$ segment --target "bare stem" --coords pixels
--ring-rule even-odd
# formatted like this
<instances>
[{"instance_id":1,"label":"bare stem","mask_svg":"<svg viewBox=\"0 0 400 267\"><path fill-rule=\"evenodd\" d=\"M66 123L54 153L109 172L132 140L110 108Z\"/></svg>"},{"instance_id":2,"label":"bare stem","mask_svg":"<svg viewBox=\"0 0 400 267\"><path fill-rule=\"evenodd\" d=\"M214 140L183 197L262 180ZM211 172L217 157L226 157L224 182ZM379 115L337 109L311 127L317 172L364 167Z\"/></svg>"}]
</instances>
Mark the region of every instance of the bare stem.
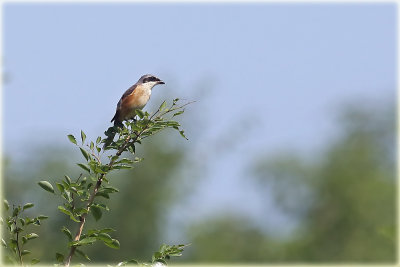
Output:
<instances>
[{"instance_id":1,"label":"bare stem","mask_svg":"<svg viewBox=\"0 0 400 267\"><path fill-rule=\"evenodd\" d=\"M18 228L17 225L18 215L15 215L14 220L14 224L16 232L16 240L17 252L19 260L21 265L23 266L23 263L21 250L19 244L19 232L17 228Z\"/></svg>"}]
</instances>

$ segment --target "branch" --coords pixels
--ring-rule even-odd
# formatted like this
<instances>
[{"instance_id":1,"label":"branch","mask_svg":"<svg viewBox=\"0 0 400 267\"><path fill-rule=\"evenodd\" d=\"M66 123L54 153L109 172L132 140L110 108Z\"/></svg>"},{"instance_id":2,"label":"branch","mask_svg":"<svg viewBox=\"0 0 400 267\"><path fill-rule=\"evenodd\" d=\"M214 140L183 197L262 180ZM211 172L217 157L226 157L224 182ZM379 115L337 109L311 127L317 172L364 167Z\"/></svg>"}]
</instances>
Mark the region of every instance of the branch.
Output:
<instances>
[{"instance_id":1,"label":"branch","mask_svg":"<svg viewBox=\"0 0 400 267\"><path fill-rule=\"evenodd\" d=\"M17 226L18 214L16 214L14 218L14 224L16 232L16 244L18 252L17 252L19 260L21 265L23 265L22 255L21 250L19 246L19 231Z\"/></svg>"},{"instance_id":2,"label":"branch","mask_svg":"<svg viewBox=\"0 0 400 267\"><path fill-rule=\"evenodd\" d=\"M146 125L137 133L133 131L136 135L133 139L130 132L125 139L123 144L117 152L114 157L112 157L110 161L107 165L108 169L107 172L109 172L116 161L119 157L126 149L130 144L134 144L143 133L148 130L153 118L157 115L159 115L155 118L160 118L164 115L171 112L176 110L181 109L185 106L196 101L190 102L183 105L172 108L175 104L174 102L170 109L163 112L159 109L153 114L149 118ZM82 214L79 218L80 220L79 227L73 241L79 241L86 221L86 217L90 210L90 208L94 201L96 194L99 190L106 173L101 173L93 190L88 200L86 205L87 213ZM69 267L72 258L76 250L76 246L71 246L69 254L64 264L67 267ZM92 152L91 154L95 157L98 162L101 163L100 158L98 157Z\"/></svg>"},{"instance_id":3,"label":"branch","mask_svg":"<svg viewBox=\"0 0 400 267\"><path fill-rule=\"evenodd\" d=\"M87 211L89 212L90 208L99 189L103 180L105 173L102 173L98 179L93 191L90 197L86 206ZM80 217L80 222L78 230L75 236L74 241L79 241L83 230L84 225L86 221L86 217L88 213L86 213L81 216ZM131 140L131 136L129 135L128 135L125 140L123 145L122 146L115 155L115 156L119 157L125 150ZM74 255L76 248L76 246L72 246L70 250L69 254L64 264L67 267L69 266L73 255ZM148 127L149 123L147 123L145 127L140 131L132 141L134 144L139 137ZM109 169L113 166L117 158L112 159L107 165Z\"/></svg>"}]
</instances>

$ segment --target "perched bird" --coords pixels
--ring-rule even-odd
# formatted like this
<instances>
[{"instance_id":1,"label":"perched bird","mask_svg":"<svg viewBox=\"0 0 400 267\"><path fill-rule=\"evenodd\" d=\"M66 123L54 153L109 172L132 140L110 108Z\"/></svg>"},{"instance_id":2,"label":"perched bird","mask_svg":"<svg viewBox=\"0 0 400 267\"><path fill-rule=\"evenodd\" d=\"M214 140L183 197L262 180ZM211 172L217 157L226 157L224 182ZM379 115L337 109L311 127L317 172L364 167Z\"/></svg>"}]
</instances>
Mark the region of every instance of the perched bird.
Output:
<instances>
[{"instance_id":1,"label":"perched bird","mask_svg":"<svg viewBox=\"0 0 400 267\"><path fill-rule=\"evenodd\" d=\"M117 105L116 112L114 116L111 121L112 123L114 120L114 126L122 126L122 121L132 119L134 118L136 114L135 110L141 109L146 105L149 100L151 95L152 89L155 85L161 84L165 84L163 81L153 75L148 74L144 75L132 86L123 94Z\"/></svg>"},{"instance_id":2,"label":"perched bird","mask_svg":"<svg viewBox=\"0 0 400 267\"><path fill-rule=\"evenodd\" d=\"M141 77L136 83L127 90L125 92L122 96L117 105L116 112L114 116L110 122L114 122L114 127L110 127L105 133L108 138L104 142L104 147L108 147L112 142L117 132L117 128L123 126L122 121L132 119L136 116L136 110L141 109L146 105L149 100L151 95L152 89L155 85L161 84L165 84L163 81L153 75L147 74Z\"/></svg>"}]
</instances>

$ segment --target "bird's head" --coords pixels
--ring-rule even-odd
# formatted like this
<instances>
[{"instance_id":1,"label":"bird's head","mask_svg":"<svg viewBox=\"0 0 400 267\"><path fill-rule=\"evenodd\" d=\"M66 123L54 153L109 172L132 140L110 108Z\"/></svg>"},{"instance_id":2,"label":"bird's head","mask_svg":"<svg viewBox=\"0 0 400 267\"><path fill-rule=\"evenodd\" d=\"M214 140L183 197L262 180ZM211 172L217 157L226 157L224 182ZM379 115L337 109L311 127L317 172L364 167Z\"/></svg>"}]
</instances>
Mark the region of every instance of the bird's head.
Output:
<instances>
[{"instance_id":1,"label":"bird's head","mask_svg":"<svg viewBox=\"0 0 400 267\"><path fill-rule=\"evenodd\" d=\"M159 84L165 84L162 80L153 75L149 74L145 74L147 75L144 75L139 79L138 84L141 84L152 87Z\"/></svg>"}]
</instances>

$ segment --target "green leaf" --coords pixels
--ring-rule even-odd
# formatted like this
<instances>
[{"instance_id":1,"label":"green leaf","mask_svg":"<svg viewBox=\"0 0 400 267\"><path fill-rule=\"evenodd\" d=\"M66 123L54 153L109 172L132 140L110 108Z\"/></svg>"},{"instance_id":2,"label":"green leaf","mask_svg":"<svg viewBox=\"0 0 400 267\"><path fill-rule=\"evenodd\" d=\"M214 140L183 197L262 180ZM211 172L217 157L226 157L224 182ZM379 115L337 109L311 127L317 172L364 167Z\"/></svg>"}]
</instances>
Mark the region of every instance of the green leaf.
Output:
<instances>
[{"instance_id":1,"label":"green leaf","mask_svg":"<svg viewBox=\"0 0 400 267\"><path fill-rule=\"evenodd\" d=\"M43 188L45 190L49 192L54 193L54 190L52 185L47 181L41 181L37 183L40 185L39 186Z\"/></svg>"},{"instance_id":2,"label":"green leaf","mask_svg":"<svg viewBox=\"0 0 400 267\"><path fill-rule=\"evenodd\" d=\"M22 252L21 250L21 255L26 255L31 253L31 251L27 250L23 250Z\"/></svg>"},{"instance_id":3,"label":"green leaf","mask_svg":"<svg viewBox=\"0 0 400 267\"><path fill-rule=\"evenodd\" d=\"M22 226L26 225L25 224L25 220L23 218L19 218L19 220Z\"/></svg>"},{"instance_id":4,"label":"green leaf","mask_svg":"<svg viewBox=\"0 0 400 267\"><path fill-rule=\"evenodd\" d=\"M66 199L68 202L69 203L71 203L73 200L71 196L71 193L69 191L65 191L62 195L62 197Z\"/></svg>"},{"instance_id":5,"label":"green leaf","mask_svg":"<svg viewBox=\"0 0 400 267\"><path fill-rule=\"evenodd\" d=\"M144 115L145 115L142 110L136 109L135 111L136 115L138 115L140 119L143 119Z\"/></svg>"},{"instance_id":6,"label":"green leaf","mask_svg":"<svg viewBox=\"0 0 400 267\"><path fill-rule=\"evenodd\" d=\"M12 232L15 233L19 233L23 231L23 229L22 228L17 226Z\"/></svg>"},{"instance_id":7,"label":"green leaf","mask_svg":"<svg viewBox=\"0 0 400 267\"><path fill-rule=\"evenodd\" d=\"M70 192L77 194L78 194L77 189L75 187L71 187L69 188Z\"/></svg>"},{"instance_id":8,"label":"green leaf","mask_svg":"<svg viewBox=\"0 0 400 267\"><path fill-rule=\"evenodd\" d=\"M118 249L120 248L120 244L118 240L114 239L113 238L112 242L103 243L106 245L111 248Z\"/></svg>"},{"instance_id":9,"label":"green leaf","mask_svg":"<svg viewBox=\"0 0 400 267\"><path fill-rule=\"evenodd\" d=\"M182 110L178 112L173 114L173 117L180 115L184 113L184 110Z\"/></svg>"},{"instance_id":10,"label":"green leaf","mask_svg":"<svg viewBox=\"0 0 400 267\"><path fill-rule=\"evenodd\" d=\"M118 192L120 191L116 188L111 186L104 186L106 187L102 187L100 190L101 192L108 193L113 193Z\"/></svg>"},{"instance_id":11,"label":"green leaf","mask_svg":"<svg viewBox=\"0 0 400 267\"><path fill-rule=\"evenodd\" d=\"M122 163L127 164L131 164L134 162L130 159L126 158L122 158L121 160L115 162L115 164L121 164Z\"/></svg>"},{"instance_id":12,"label":"green leaf","mask_svg":"<svg viewBox=\"0 0 400 267\"><path fill-rule=\"evenodd\" d=\"M69 229L64 226L63 227L61 230L68 238L70 242L71 241L73 240L72 235Z\"/></svg>"},{"instance_id":13,"label":"green leaf","mask_svg":"<svg viewBox=\"0 0 400 267\"><path fill-rule=\"evenodd\" d=\"M99 135L96 140L96 144L99 144L101 142L101 138Z\"/></svg>"},{"instance_id":14,"label":"green leaf","mask_svg":"<svg viewBox=\"0 0 400 267\"><path fill-rule=\"evenodd\" d=\"M9 204L7 200L5 198L4 201L3 200L5 210L8 211L9 209Z\"/></svg>"},{"instance_id":15,"label":"green leaf","mask_svg":"<svg viewBox=\"0 0 400 267\"><path fill-rule=\"evenodd\" d=\"M111 232L117 231L115 229L109 228L105 228L103 229L102 229L98 232L102 233Z\"/></svg>"},{"instance_id":16,"label":"green leaf","mask_svg":"<svg viewBox=\"0 0 400 267\"><path fill-rule=\"evenodd\" d=\"M3 247L7 247L7 245L6 241L2 238L1 237L1 242Z\"/></svg>"},{"instance_id":17,"label":"green leaf","mask_svg":"<svg viewBox=\"0 0 400 267\"><path fill-rule=\"evenodd\" d=\"M23 206L23 210L24 210L28 209L34 206L34 204L32 203L27 203Z\"/></svg>"},{"instance_id":18,"label":"green leaf","mask_svg":"<svg viewBox=\"0 0 400 267\"><path fill-rule=\"evenodd\" d=\"M131 124L131 130L133 131L137 131L137 132L141 131L141 128L135 124Z\"/></svg>"},{"instance_id":19,"label":"green leaf","mask_svg":"<svg viewBox=\"0 0 400 267\"><path fill-rule=\"evenodd\" d=\"M93 150L94 148L94 144L91 140L90 145L90 149Z\"/></svg>"},{"instance_id":20,"label":"green leaf","mask_svg":"<svg viewBox=\"0 0 400 267\"><path fill-rule=\"evenodd\" d=\"M133 168L133 166L125 165L116 165L111 168L116 169L129 169Z\"/></svg>"},{"instance_id":21,"label":"green leaf","mask_svg":"<svg viewBox=\"0 0 400 267\"><path fill-rule=\"evenodd\" d=\"M64 190L64 186L60 183L56 183L56 185L57 189L61 192L59 193L63 193L65 189Z\"/></svg>"},{"instance_id":22,"label":"green leaf","mask_svg":"<svg viewBox=\"0 0 400 267\"><path fill-rule=\"evenodd\" d=\"M19 207L15 207L13 210L12 217L13 215L13 217L18 215L20 210L20 208Z\"/></svg>"},{"instance_id":23,"label":"green leaf","mask_svg":"<svg viewBox=\"0 0 400 267\"><path fill-rule=\"evenodd\" d=\"M35 233L31 233L27 235L26 234L26 238L29 240L34 239L40 237Z\"/></svg>"},{"instance_id":24,"label":"green leaf","mask_svg":"<svg viewBox=\"0 0 400 267\"><path fill-rule=\"evenodd\" d=\"M72 182L72 181L70 177L66 175L64 177L66 181L68 184L69 186Z\"/></svg>"},{"instance_id":25,"label":"green leaf","mask_svg":"<svg viewBox=\"0 0 400 267\"><path fill-rule=\"evenodd\" d=\"M86 259L86 260L91 261L91 259L87 256L89 255L87 255L83 252L80 250L76 249L75 251L80 255Z\"/></svg>"},{"instance_id":26,"label":"green leaf","mask_svg":"<svg viewBox=\"0 0 400 267\"><path fill-rule=\"evenodd\" d=\"M134 143L132 144L128 147L129 152L132 152L130 153L135 154L135 144Z\"/></svg>"},{"instance_id":27,"label":"green leaf","mask_svg":"<svg viewBox=\"0 0 400 267\"><path fill-rule=\"evenodd\" d=\"M85 238L81 240L77 241L69 242L68 246L70 247L73 246L80 246L85 245L92 244L98 239L95 237L88 237L86 238Z\"/></svg>"},{"instance_id":28,"label":"green leaf","mask_svg":"<svg viewBox=\"0 0 400 267\"><path fill-rule=\"evenodd\" d=\"M35 258L31 260L31 264L34 265L40 262L40 260Z\"/></svg>"},{"instance_id":29,"label":"green leaf","mask_svg":"<svg viewBox=\"0 0 400 267\"><path fill-rule=\"evenodd\" d=\"M97 221L102 217L102 213L101 209L95 206L92 206L90 210L92 214L96 221Z\"/></svg>"},{"instance_id":30,"label":"green leaf","mask_svg":"<svg viewBox=\"0 0 400 267\"><path fill-rule=\"evenodd\" d=\"M43 215L39 215L37 218L41 220L43 220L49 218L48 216Z\"/></svg>"},{"instance_id":31,"label":"green leaf","mask_svg":"<svg viewBox=\"0 0 400 267\"><path fill-rule=\"evenodd\" d=\"M97 191L96 196L100 196L105 198L108 199L110 198L108 194L103 192L98 192Z\"/></svg>"},{"instance_id":32,"label":"green leaf","mask_svg":"<svg viewBox=\"0 0 400 267\"><path fill-rule=\"evenodd\" d=\"M77 216L80 216L86 213L88 213L88 210L85 208L78 208L75 210L74 211Z\"/></svg>"},{"instance_id":33,"label":"green leaf","mask_svg":"<svg viewBox=\"0 0 400 267\"><path fill-rule=\"evenodd\" d=\"M152 257L152 262L154 262L160 258L162 257L162 253L158 252L155 252Z\"/></svg>"},{"instance_id":34,"label":"green leaf","mask_svg":"<svg viewBox=\"0 0 400 267\"><path fill-rule=\"evenodd\" d=\"M175 129L180 129L178 128L180 125L178 122L174 121L168 121L166 124L166 126L171 127Z\"/></svg>"},{"instance_id":35,"label":"green leaf","mask_svg":"<svg viewBox=\"0 0 400 267\"><path fill-rule=\"evenodd\" d=\"M81 135L82 145L84 143L86 138L86 134L81 130Z\"/></svg>"},{"instance_id":36,"label":"green leaf","mask_svg":"<svg viewBox=\"0 0 400 267\"><path fill-rule=\"evenodd\" d=\"M68 136L69 141L76 145L77 143L75 137L71 134L69 135Z\"/></svg>"},{"instance_id":37,"label":"green leaf","mask_svg":"<svg viewBox=\"0 0 400 267\"><path fill-rule=\"evenodd\" d=\"M58 209L65 214L70 216L70 220L71 219L76 222L81 222L73 216L72 212L66 209L66 208L62 206L58 206Z\"/></svg>"},{"instance_id":38,"label":"green leaf","mask_svg":"<svg viewBox=\"0 0 400 267\"><path fill-rule=\"evenodd\" d=\"M11 238L9 244L10 247L12 248L16 248L17 246L17 241L15 239Z\"/></svg>"},{"instance_id":39,"label":"green leaf","mask_svg":"<svg viewBox=\"0 0 400 267\"><path fill-rule=\"evenodd\" d=\"M104 209L108 211L109 211L109 208L104 204L99 203L95 203L90 207L95 207Z\"/></svg>"},{"instance_id":40,"label":"green leaf","mask_svg":"<svg viewBox=\"0 0 400 267\"><path fill-rule=\"evenodd\" d=\"M99 233L97 237L97 239L102 241L106 243L110 243L111 242L112 244L113 240L110 235L109 235L105 233Z\"/></svg>"},{"instance_id":41,"label":"green leaf","mask_svg":"<svg viewBox=\"0 0 400 267\"><path fill-rule=\"evenodd\" d=\"M166 106L166 101L162 101L164 102L160 105L159 110L159 111L163 110Z\"/></svg>"},{"instance_id":42,"label":"green leaf","mask_svg":"<svg viewBox=\"0 0 400 267\"><path fill-rule=\"evenodd\" d=\"M62 206L58 206L58 208L59 210L67 215L72 215L71 211L67 210L66 208Z\"/></svg>"},{"instance_id":43,"label":"green leaf","mask_svg":"<svg viewBox=\"0 0 400 267\"><path fill-rule=\"evenodd\" d=\"M138 163L142 161L144 159L142 158L135 157L134 160L135 163Z\"/></svg>"},{"instance_id":44,"label":"green leaf","mask_svg":"<svg viewBox=\"0 0 400 267\"><path fill-rule=\"evenodd\" d=\"M115 229L109 228L103 228L105 229L98 230L94 229L88 230L88 231L87 235L90 236L92 236L94 234L104 233L116 231Z\"/></svg>"},{"instance_id":45,"label":"green leaf","mask_svg":"<svg viewBox=\"0 0 400 267\"><path fill-rule=\"evenodd\" d=\"M89 159L89 155L87 151L80 147L80 150L82 154L85 158L87 161Z\"/></svg>"},{"instance_id":46,"label":"green leaf","mask_svg":"<svg viewBox=\"0 0 400 267\"><path fill-rule=\"evenodd\" d=\"M90 173L90 168L86 165L81 163L77 163L77 165L86 171Z\"/></svg>"},{"instance_id":47,"label":"green leaf","mask_svg":"<svg viewBox=\"0 0 400 267\"><path fill-rule=\"evenodd\" d=\"M187 140L189 139L184 135L184 131L182 130L178 132L180 133L180 135Z\"/></svg>"},{"instance_id":48,"label":"green leaf","mask_svg":"<svg viewBox=\"0 0 400 267\"><path fill-rule=\"evenodd\" d=\"M56 260L61 263L63 263L64 259L64 255L60 253L56 253Z\"/></svg>"},{"instance_id":49,"label":"green leaf","mask_svg":"<svg viewBox=\"0 0 400 267\"><path fill-rule=\"evenodd\" d=\"M94 183L90 183L87 185L87 189L91 189L90 188L93 184Z\"/></svg>"},{"instance_id":50,"label":"green leaf","mask_svg":"<svg viewBox=\"0 0 400 267\"><path fill-rule=\"evenodd\" d=\"M29 240L24 236L22 238L23 245L24 244Z\"/></svg>"}]
</instances>

